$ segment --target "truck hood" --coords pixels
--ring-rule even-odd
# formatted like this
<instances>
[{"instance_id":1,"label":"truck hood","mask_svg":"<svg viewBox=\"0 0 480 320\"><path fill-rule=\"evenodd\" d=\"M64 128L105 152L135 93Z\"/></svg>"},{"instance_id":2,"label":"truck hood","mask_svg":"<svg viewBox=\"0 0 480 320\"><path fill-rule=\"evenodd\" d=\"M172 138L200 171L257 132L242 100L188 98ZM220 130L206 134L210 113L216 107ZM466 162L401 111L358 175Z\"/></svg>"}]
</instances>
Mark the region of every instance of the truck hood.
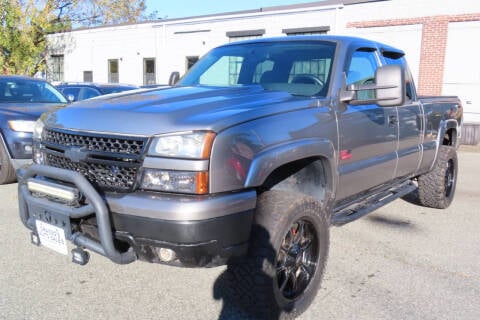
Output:
<instances>
[{"instance_id":1,"label":"truck hood","mask_svg":"<svg viewBox=\"0 0 480 320\"><path fill-rule=\"evenodd\" d=\"M149 136L158 134L194 130L211 130L218 132L233 125L269 115L286 112L297 109L307 108L318 100L307 97L296 97L284 92L265 91L260 85L235 88L198 87L173 87L151 90L140 90L105 96L79 102L50 114L45 120L48 127L63 128L67 129Z\"/></svg>"}]
</instances>

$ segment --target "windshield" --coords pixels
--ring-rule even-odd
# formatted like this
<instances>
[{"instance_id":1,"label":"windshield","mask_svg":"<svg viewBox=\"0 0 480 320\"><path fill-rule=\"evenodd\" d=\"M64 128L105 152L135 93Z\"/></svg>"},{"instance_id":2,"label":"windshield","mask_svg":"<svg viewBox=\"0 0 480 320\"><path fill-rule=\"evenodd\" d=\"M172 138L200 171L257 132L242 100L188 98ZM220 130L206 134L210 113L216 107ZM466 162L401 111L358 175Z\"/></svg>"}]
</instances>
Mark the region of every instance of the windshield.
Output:
<instances>
[{"instance_id":1,"label":"windshield","mask_svg":"<svg viewBox=\"0 0 480 320\"><path fill-rule=\"evenodd\" d=\"M182 86L218 86L225 87L255 85L260 85L266 90L284 91L295 95L310 96L325 96L328 90L332 63L335 52L335 43L320 41L290 41L288 42L270 42L242 43L220 47L212 50L194 65L190 72L186 74L178 84Z\"/></svg>"},{"instance_id":2,"label":"windshield","mask_svg":"<svg viewBox=\"0 0 480 320\"><path fill-rule=\"evenodd\" d=\"M66 98L52 86L48 82L40 81L18 78L20 79L5 77L7 78L0 78L0 103L67 103Z\"/></svg>"}]
</instances>

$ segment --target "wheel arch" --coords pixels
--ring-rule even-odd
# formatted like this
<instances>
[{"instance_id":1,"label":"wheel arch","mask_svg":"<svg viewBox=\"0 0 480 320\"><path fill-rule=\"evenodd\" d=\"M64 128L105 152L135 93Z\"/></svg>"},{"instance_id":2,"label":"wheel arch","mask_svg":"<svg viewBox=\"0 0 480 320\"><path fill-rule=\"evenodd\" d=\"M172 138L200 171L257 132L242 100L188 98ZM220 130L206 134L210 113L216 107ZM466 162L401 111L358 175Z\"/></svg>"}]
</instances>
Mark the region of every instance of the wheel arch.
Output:
<instances>
[{"instance_id":1,"label":"wheel arch","mask_svg":"<svg viewBox=\"0 0 480 320\"><path fill-rule=\"evenodd\" d=\"M337 180L336 182L335 150L333 145L330 141L322 139L303 139L272 147L265 150L256 156L253 160L246 178L245 185L246 188L256 188L261 192L271 189L289 191L305 194L311 196L324 203L325 207L330 207L336 188Z\"/></svg>"},{"instance_id":2,"label":"wheel arch","mask_svg":"<svg viewBox=\"0 0 480 320\"><path fill-rule=\"evenodd\" d=\"M446 121L441 125L440 131L438 145L447 145L452 146L456 148L459 146L459 140L460 140L458 136L459 130L459 124L455 119L451 119Z\"/></svg>"},{"instance_id":3,"label":"wheel arch","mask_svg":"<svg viewBox=\"0 0 480 320\"><path fill-rule=\"evenodd\" d=\"M436 142L436 149L434 158L428 170L429 171L433 170L434 167L439 158L440 146L444 145L447 146L451 146L457 150L460 145L460 139L458 135L461 130L458 121L454 119L448 119L450 120L440 122L440 126L438 130L438 134Z\"/></svg>"}]
</instances>

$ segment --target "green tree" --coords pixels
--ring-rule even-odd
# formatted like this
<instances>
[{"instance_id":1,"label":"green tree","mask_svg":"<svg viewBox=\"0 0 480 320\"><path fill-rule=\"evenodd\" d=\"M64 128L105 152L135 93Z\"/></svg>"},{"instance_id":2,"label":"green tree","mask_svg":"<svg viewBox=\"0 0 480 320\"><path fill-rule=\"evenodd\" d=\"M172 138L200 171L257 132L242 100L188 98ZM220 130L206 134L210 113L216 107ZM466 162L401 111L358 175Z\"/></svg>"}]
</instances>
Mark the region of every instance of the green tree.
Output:
<instances>
[{"instance_id":1,"label":"green tree","mask_svg":"<svg viewBox=\"0 0 480 320\"><path fill-rule=\"evenodd\" d=\"M15 74L32 75L45 69L47 46L46 35L50 33L68 31L76 27L92 26L125 23L132 23L149 18L145 14L145 0L119 0L115 1L107 0L0 0L0 72L8 74Z\"/></svg>"}]
</instances>

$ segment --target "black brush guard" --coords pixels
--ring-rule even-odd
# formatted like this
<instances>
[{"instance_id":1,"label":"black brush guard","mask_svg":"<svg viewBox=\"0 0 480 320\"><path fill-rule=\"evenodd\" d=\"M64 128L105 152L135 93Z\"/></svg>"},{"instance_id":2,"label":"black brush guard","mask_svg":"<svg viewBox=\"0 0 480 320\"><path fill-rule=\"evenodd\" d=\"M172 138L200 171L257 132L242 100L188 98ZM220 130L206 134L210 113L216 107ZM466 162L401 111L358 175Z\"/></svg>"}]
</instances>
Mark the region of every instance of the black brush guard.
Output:
<instances>
[{"instance_id":1,"label":"black brush guard","mask_svg":"<svg viewBox=\"0 0 480 320\"><path fill-rule=\"evenodd\" d=\"M19 211L21 219L25 226L31 230L35 230L35 218L30 215L29 210L29 205L40 207L64 215L68 219L74 219L86 217L95 214L98 226L98 231L100 242L94 240L78 232L65 234L70 242L78 246L91 250L108 258L114 262L120 264L126 264L135 261L137 258L132 248L125 252L120 252L115 248L109 212L104 200L83 175L77 172L67 170L38 164L34 164L26 168L22 168L17 171L19 202ZM87 204L79 207L73 207L64 204L33 196L28 189L27 183L29 179L34 179L38 176L48 178L73 184L83 195L86 199Z\"/></svg>"}]
</instances>

